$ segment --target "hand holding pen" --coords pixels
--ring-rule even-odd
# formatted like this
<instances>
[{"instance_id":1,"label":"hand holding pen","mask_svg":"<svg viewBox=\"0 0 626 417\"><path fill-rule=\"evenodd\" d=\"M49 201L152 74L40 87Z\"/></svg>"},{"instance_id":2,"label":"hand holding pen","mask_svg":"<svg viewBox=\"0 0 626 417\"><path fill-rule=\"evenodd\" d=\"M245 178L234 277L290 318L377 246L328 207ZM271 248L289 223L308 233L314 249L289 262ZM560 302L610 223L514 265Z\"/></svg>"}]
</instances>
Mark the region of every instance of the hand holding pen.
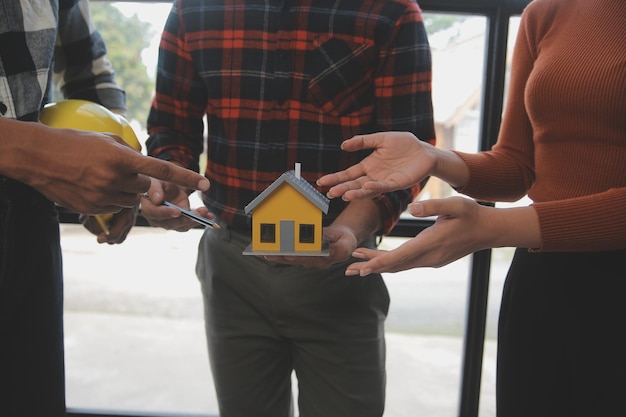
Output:
<instances>
[{"instance_id":1,"label":"hand holding pen","mask_svg":"<svg viewBox=\"0 0 626 417\"><path fill-rule=\"evenodd\" d=\"M216 229L220 227L216 222L193 211L181 207L169 201L164 201L159 205L153 203L148 193L144 193L140 195L150 202L154 207L164 206L176 209L180 212L182 216L204 226ZM151 225L179 231L185 231L191 228L187 225L182 225L177 220L180 216L166 218L158 217L153 214L149 216L145 214L146 210L143 208L144 216ZM149 210L153 213L155 211Z\"/></svg>"}]
</instances>

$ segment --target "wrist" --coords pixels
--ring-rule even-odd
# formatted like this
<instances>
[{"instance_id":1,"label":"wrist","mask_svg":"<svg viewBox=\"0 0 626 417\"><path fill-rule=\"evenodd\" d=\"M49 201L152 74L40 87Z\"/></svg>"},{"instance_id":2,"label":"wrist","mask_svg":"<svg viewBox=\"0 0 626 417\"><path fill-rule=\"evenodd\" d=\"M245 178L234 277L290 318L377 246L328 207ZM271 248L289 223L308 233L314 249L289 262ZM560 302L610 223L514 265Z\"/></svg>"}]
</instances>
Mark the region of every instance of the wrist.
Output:
<instances>
[{"instance_id":1,"label":"wrist","mask_svg":"<svg viewBox=\"0 0 626 417\"><path fill-rule=\"evenodd\" d=\"M541 247L541 235L538 217L535 209L530 205L525 207L501 208L488 207L489 213L487 213L487 220L486 225L490 228L489 233L494 239L492 247L516 247L533 249Z\"/></svg>"},{"instance_id":2,"label":"wrist","mask_svg":"<svg viewBox=\"0 0 626 417\"><path fill-rule=\"evenodd\" d=\"M447 183L452 187L456 189L462 187L466 184L469 177L469 169L465 163L459 155L452 151L433 147L432 153L435 160L432 176L439 178Z\"/></svg>"}]
</instances>

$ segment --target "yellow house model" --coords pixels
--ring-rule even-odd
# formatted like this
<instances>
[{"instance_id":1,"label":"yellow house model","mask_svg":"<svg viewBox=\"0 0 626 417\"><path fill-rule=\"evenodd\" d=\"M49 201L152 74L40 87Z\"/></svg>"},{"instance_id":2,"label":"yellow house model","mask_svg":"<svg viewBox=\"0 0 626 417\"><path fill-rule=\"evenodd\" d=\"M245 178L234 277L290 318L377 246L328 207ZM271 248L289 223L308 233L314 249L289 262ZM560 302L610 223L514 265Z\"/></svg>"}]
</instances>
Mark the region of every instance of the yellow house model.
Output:
<instances>
[{"instance_id":1,"label":"yellow house model","mask_svg":"<svg viewBox=\"0 0 626 417\"><path fill-rule=\"evenodd\" d=\"M243 253L247 255L286 255L327 256L329 252L328 241L322 237L322 213L328 213L329 199L319 192L300 175L300 165L296 163L296 169L283 174L244 208L246 214L252 213L252 242Z\"/></svg>"}]
</instances>

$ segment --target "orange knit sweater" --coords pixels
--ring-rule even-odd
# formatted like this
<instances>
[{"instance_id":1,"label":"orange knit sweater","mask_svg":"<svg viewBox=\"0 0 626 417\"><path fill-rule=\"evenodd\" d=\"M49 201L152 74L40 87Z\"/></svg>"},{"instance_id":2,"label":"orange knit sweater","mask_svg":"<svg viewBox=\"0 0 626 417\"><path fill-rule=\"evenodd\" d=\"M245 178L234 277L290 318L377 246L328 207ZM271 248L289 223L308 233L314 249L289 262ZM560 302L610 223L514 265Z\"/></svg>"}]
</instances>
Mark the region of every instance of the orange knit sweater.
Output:
<instances>
[{"instance_id":1,"label":"orange knit sweater","mask_svg":"<svg viewBox=\"0 0 626 417\"><path fill-rule=\"evenodd\" d=\"M497 144L490 151L474 154L458 153L470 168L470 182L459 191L483 201L514 201L528 194L538 215L542 237L541 251L600 251L626 248L626 0L534 0L524 11L514 51L509 96Z\"/></svg>"}]
</instances>

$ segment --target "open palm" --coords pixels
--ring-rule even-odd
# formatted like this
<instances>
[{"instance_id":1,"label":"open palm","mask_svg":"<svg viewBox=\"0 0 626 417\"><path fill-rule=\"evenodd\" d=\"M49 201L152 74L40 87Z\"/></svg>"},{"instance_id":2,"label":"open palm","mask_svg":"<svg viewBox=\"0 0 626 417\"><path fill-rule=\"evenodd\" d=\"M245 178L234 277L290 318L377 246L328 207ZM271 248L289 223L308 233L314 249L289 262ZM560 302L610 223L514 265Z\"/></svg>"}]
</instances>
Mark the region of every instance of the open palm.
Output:
<instances>
[{"instance_id":1,"label":"open palm","mask_svg":"<svg viewBox=\"0 0 626 417\"><path fill-rule=\"evenodd\" d=\"M409 132L385 132L366 135L356 136L346 141L341 145L344 150L352 152L367 149L375 149L372 153L357 164L345 170L323 176L316 182L323 187L331 187L327 193L330 198L341 197L345 200L350 200L371 198L382 193L411 187L425 178L431 173L436 160L430 152L431 145L421 141Z\"/></svg>"}]
</instances>

